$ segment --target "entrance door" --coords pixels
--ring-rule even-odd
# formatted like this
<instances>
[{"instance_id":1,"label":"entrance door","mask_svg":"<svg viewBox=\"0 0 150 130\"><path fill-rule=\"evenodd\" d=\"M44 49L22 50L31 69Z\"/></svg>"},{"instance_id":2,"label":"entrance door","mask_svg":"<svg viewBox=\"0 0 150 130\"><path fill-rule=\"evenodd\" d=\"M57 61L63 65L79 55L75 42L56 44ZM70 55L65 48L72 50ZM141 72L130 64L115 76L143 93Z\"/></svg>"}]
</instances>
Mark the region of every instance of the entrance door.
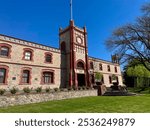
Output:
<instances>
[{"instance_id":1,"label":"entrance door","mask_svg":"<svg viewBox=\"0 0 150 130\"><path fill-rule=\"evenodd\" d=\"M77 74L78 84L78 86L85 86L85 74Z\"/></svg>"}]
</instances>

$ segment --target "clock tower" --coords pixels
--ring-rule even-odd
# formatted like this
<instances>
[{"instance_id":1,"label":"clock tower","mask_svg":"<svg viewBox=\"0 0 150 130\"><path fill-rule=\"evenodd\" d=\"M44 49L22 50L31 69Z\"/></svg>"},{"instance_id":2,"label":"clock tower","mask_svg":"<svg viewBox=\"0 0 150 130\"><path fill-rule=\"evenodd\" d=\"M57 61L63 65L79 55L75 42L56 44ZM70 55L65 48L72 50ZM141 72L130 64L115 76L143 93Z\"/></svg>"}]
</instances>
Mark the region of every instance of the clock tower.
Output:
<instances>
[{"instance_id":1,"label":"clock tower","mask_svg":"<svg viewBox=\"0 0 150 130\"><path fill-rule=\"evenodd\" d=\"M80 28L74 25L74 21L72 20L71 19L70 24L67 28L64 29L60 28L59 31L59 36L60 41L59 41L61 53L61 65L64 70L62 73L63 77L62 77L64 84L64 86L73 87L74 87L77 89L79 88L77 87L87 86L91 86L90 80L89 69L88 55L87 42L87 34L86 27Z\"/></svg>"}]
</instances>

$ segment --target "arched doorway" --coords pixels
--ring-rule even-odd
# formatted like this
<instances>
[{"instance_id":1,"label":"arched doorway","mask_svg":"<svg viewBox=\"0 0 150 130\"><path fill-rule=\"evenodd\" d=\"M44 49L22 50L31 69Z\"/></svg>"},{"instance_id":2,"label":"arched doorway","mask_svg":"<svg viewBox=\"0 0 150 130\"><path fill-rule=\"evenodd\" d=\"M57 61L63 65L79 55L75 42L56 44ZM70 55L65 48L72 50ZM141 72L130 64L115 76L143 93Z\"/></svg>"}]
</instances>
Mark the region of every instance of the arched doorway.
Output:
<instances>
[{"instance_id":1,"label":"arched doorway","mask_svg":"<svg viewBox=\"0 0 150 130\"><path fill-rule=\"evenodd\" d=\"M77 68L78 72L77 70L77 76L78 86L85 86L86 85L85 76L84 70L85 66L83 61L79 60L77 63Z\"/></svg>"}]
</instances>

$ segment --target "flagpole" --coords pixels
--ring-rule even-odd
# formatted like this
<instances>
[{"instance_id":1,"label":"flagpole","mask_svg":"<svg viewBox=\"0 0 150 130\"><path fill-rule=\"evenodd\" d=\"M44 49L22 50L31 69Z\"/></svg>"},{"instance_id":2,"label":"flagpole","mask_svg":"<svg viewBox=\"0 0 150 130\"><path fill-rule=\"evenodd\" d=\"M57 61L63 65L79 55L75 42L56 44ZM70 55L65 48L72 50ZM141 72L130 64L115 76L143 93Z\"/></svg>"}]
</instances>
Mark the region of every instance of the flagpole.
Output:
<instances>
[{"instance_id":1,"label":"flagpole","mask_svg":"<svg viewBox=\"0 0 150 130\"><path fill-rule=\"evenodd\" d=\"M70 10L71 20L73 20L73 15L72 4L72 0L70 0Z\"/></svg>"}]
</instances>

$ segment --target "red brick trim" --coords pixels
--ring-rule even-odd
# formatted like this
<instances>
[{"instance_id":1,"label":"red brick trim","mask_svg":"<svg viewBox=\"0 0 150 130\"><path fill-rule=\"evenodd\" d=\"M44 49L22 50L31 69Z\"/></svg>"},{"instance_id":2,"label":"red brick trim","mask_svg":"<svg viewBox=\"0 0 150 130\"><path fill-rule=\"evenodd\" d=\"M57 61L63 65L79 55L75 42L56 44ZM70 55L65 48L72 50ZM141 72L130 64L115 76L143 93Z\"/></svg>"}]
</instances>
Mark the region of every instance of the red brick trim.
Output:
<instances>
[{"instance_id":1,"label":"red brick trim","mask_svg":"<svg viewBox=\"0 0 150 130\"><path fill-rule=\"evenodd\" d=\"M27 67L23 67L21 70L20 82L19 85L31 85L32 73L32 68ZM28 70L29 72L29 83L23 83L22 80L23 76L22 78L23 74L24 69L25 70Z\"/></svg>"},{"instance_id":2,"label":"red brick trim","mask_svg":"<svg viewBox=\"0 0 150 130\"><path fill-rule=\"evenodd\" d=\"M34 51L30 48L24 48L23 51L23 56L22 60L29 61L33 61ZM31 60L29 60L25 59L25 53L27 52L31 52Z\"/></svg>"},{"instance_id":3,"label":"red brick trim","mask_svg":"<svg viewBox=\"0 0 150 130\"><path fill-rule=\"evenodd\" d=\"M45 58L44 63L52 64L53 62L53 54L49 52L45 52L45 55L44 60ZM46 56L49 55L51 56L51 62L47 62L46 60Z\"/></svg>"},{"instance_id":4,"label":"red brick trim","mask_svg":"<svg viewBox=\"0 0 150 130\"><path fill-rule=\"evenodd\" d=\"M39 84L43 85L46 85L55 84L55 71L50 69L42 69L41 74L41 83ZM53 83L44 84L46 83L44 83L43 74L45 72L52 72L53 74Z\"/></svg>"},{"instance_id":5,"label":"red brick trim","mask_svg":"<svg viewBox=\"0 0 150 130\"><path fill-rule=\"evenodd\" d=\"M0 65L1 70L2 69L6 69L6 72L5 79L4 83L0 83L0 85L7 85L8 83L8 79L9 67L5 65Z\"/></svg>"},{"instance_id":6,"label":"red brick trim","mask_svg":"<svg viewBox=\"0 0 150 130\"><path fill-rule=\"evenodd\" d=\"M4 43L0 43L0 49L1 51L1 47L7 47L9 49L8 56L6 57L7 56L2 56L0 55L1 58L7 58L11 58L11 54L12 50L11 51L12 46L8 44Z\"/></svg>"}]
</instances>

